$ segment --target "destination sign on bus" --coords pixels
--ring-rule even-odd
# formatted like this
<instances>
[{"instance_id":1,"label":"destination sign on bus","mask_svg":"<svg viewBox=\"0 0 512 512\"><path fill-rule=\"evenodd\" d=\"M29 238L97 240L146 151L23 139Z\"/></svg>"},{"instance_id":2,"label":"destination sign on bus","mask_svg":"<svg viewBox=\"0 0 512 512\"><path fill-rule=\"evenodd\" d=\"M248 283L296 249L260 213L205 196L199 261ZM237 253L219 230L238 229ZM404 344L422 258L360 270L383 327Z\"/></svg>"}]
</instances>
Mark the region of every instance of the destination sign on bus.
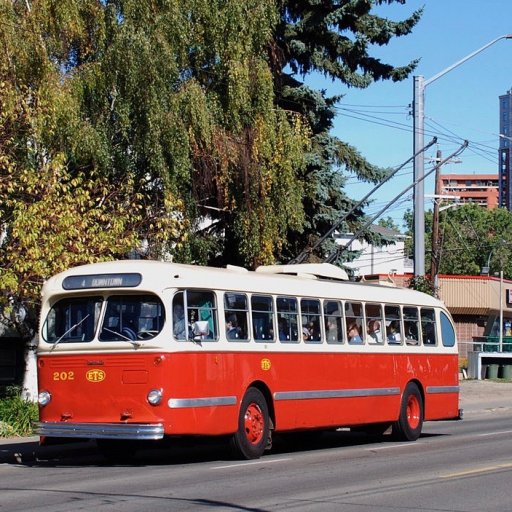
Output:
<instances>
[{"instance_id":1,"label":"destination sign on bus","mask_svg":"<svg viewBox=\"0 0 512 512\"><path fill-rule=\"evenodd\" d=\"M62 287L66 290L86 289L107 288L136 287L142 282L142 276L138 273L117 273L115 274L107 274L87 275L69 276L64 279Z\"/></svg>"}]
</instances>

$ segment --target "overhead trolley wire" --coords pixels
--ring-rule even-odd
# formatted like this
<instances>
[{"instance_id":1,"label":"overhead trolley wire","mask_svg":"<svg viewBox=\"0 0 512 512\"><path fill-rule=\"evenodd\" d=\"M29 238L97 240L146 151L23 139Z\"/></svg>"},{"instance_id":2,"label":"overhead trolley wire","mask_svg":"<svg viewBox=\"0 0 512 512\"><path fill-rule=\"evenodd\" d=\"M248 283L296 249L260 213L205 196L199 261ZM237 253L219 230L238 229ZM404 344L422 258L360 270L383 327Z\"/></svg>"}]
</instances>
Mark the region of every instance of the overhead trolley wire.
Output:
<instances>
[{"instance_id":1,"label":"overhead trolley wire","mask_svg":"<svg viewBox=\"0 0 512 512\"><path fill-rule=\"evenodd\" d=\"M311 248L304 249L297 257L289 261L288 264L294 264L301 263L306 260L306 258L328 238L332 235L337 228L344 222L346 218L358 208L376 191L393 177L400 170L409 163L414 160L415 157L425 151L437 142L436 137L393 171L382 181L360 200L331 227ZM385 207L389 206L395 202L411 188L409 187L391 203Z\"/></svg>"},{"instance_id":2,"label":"overhead trolley wire","mask_svg":"<svg viewBox=\"0 0 512 512\"><path fill-rule=\"evenodd\" d=\"M427 172L420 178L416 180L397 195L383 208L359 229L344 246L341 246L324 261L331 263L335 261L339 255L347 249L352 243L356 239L366 230L368 226L386 210L390 206L394 203L407 192L434 172L452 158L456 157L464 151L468 145L468 141L465 141L458 149ZM435 143L435 139L430 144L420 150L419 154L424 151L433 144ZM335 229L330 229L331 234ZM415 154L412 158L416 156Z\"/></svg>"}]
</instances>

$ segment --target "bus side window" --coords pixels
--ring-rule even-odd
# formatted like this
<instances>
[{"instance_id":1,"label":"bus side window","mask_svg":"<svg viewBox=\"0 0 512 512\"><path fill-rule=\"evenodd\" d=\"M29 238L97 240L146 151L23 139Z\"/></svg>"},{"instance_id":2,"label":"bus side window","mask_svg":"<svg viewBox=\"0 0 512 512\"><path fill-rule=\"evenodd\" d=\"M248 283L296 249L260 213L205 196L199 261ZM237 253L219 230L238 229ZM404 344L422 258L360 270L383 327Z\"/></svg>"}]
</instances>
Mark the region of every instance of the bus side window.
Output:
<instances>
[{"instance_id":1,"label":"bus side window","mask_svg":"<svg viewBox=\"0 0 512 512\"><path fill-rule=\"evenodd\" d=\"M342 309L342 305L336 301L325 301L323 310L324 318L325 332L327 343L332 344L340 344L344 341Z\"/></svg>"},{"instance_id":2,"label":"bus side window","mask_svg":"<svg viewBox=\"0 0 512 512\"><path fill-rule=\"evenodd\" d=\"M383 344L382 324L382 314L381 305L379 304L366 303L365 306L367 337L366 338L368 343L375 344Z\"/></svg>"},{"instance_id":3,"label":"bus side window","mask_svg":"<svg viewBox=\"0 0 512 512\"><path fill-rule=\"evenodd\" d=\"M304 341L309 342L321 342L320 319L320 304L319 300L313 299L301 299L300 306L301 306L302 328L307 329L308 335L306 335L304 330Z\"/></svg>"},{"instance_id":4,"label":"bus side window","mask_svg":"<svg viewBox=\"0 0 512 512\"><path fill-rule=\"evenodd\" d=\"M346 331L349 344L362 344L364 339L363 326L363 311L361 303L346 302L345 305Z\"/></svg>"},{"instance_id":5,"label":"bus side window","mask_svg":"<svg viewBox=\"0 0 512 512\"><path fill-rule=\"evenodd\" d=\"M407 345L420 345L420 334L418 309L415 307L404 307L403 310L404 322L406 341Z\"/></svg>"},{"instance_id":6,"label":"bus side window","mask_svg":"<svg viewBox=\"0 0 512 512\"><path fill-rule=\"evenodd\" d=\"M276 300L277 312L278 334L279 340L283 342L298 342L298 312L297 299L293 297L278 297Z\"/></svg>"},{"instance_id":7,"label":"bus side window","mask_svg":"<svg viewBox=\"0 0 512 512\"><path fill-rule=\"evenodd\" d=\"M218 333L215 296L212 291L194 290L186 290L185 292L188 326L193 333L196 322L206 322L208 334L201 335L201 339L213 341L218 339Z\"/></svg>"},{"instance_id":8,"label":"bus side window","mask_svg":"<svg viewBox=\"0 0 512 512\"><path fill-rule=\"evenodd\" d=\"M273 301L271 296L257 295L251 295L251 305L252 319L254 339L257 341L274 341L273 308Z\"/></svg>"},{"instance_id":9,"label":"bus side window","mask_svg":"<svg viewBox=\"0 0 512 512\"><path fill-rule=\"evenodd\" d=\"M447 315L442 311L440 315L441 322L441 326L442 342L443 346L447 347L451 347L455 346L456 340L456 336L454 328L452 323Z\"/></svg>"},{"instance_id":10,"label":"bus side window","mask_svg":"<svg viewBox=\"0 0 512 512\"><path fill-rule=\"evenodd\" d=\"M229 341L248 341L249 337L248 336L248 302L246 294L232 293L224 293L224 302L226 329L226 336Z\"/></svg>"},{"instance_id":11,"label":"bus side window","mask_svg":"<svg viewBox=\"0 0 512 512\"><path fill-rule=\"evenodd\" d=\"M433 309L421 308L421 321L423 344L426 345L436 345L436 330L435 313Z\"/></svg>"},{"instance_id":12,"label":"bus side window","mask_svg":"<svg viewBox=\"0 0 512 512\"><path fill-rule=\"evenodd\" d=\"M399 345L403 343L403 334L401 316L400 307L392 305L385 305L384 309L385 315L385 328L387 343L393 345Z\"/></svg>"}]
</instances>

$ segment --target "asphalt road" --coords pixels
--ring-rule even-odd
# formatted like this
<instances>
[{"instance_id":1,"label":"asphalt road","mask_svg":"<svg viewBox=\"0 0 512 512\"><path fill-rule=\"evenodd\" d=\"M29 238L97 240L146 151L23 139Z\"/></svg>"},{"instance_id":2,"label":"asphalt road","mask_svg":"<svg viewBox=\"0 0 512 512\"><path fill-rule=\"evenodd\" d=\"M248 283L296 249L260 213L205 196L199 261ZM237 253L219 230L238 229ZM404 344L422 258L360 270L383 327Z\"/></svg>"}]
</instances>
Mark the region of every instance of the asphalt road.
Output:
<instances>
[{"instance_id":1,"label":"asphalt road","mask_svg":"<svg viewBox=\"0 0 512 512\"><path fill-rule=\"evenodd\" d=\"M397 443L386 438L377 441L362 434L343 432L287 437L277 440L273 452L256 461L235 461L227 458L223 443L205 443L143 452L132 465L110 465L91 443L38 449L33 440L0 442L0 511L56 511L85 510L99 512L119 510L123 512L161 510L191 511L202 510L229 511L306 511L315 510L357 512L443 512L512 511L511 491L512 461L512 384L477 382L463 385L461 402L465 409L464 420L459 422L430 422L425 424L423 436L416 443Z\"/></svg>"}]
</instances>

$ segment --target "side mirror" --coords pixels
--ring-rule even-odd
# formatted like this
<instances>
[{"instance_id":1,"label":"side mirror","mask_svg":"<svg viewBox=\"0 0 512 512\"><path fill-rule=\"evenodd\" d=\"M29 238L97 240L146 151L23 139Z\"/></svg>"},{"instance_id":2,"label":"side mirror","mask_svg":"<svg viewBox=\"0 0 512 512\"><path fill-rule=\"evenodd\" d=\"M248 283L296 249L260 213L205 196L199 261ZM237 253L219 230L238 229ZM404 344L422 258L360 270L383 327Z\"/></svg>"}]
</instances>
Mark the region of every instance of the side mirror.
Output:
<instances>
[{"instance_id":1,"label":"side mirror","mask_svg":"<svg viewBox=\"0 0 512 512\"><path fill-rule=\"evenodd\" d=\"M194 337L199 336L206 336L209 332L209 325L208 321L195 321L192 326L192 330Z\"/></svg>"}]
</instances>

